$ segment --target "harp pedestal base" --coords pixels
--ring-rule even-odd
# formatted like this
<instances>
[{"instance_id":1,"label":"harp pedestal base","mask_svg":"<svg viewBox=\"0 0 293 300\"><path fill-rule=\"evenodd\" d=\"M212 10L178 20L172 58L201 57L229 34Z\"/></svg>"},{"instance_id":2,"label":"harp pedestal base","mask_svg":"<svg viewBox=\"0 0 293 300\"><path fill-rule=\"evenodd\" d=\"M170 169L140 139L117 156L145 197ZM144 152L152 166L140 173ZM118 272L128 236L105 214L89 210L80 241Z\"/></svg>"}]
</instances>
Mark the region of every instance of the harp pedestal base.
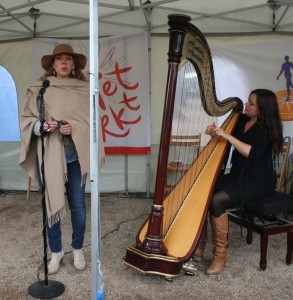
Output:
<instances>
[{"instance_id":1,"label":"harp pedestal base","mask_svg":"<svg viewBox=\"0 0 293 300\"><path fill-rule=\"evenodd\" d=\"M164 277L169 280L173 278L184 274L184 271L182 269L183 262L176 258L171 257L167 256L153 254L149 254L145 253L134 247L127 247L126 255L124 259L124 263L128 266L146 275L149 274L159 275Z\"/></svg>"}]
</instances>

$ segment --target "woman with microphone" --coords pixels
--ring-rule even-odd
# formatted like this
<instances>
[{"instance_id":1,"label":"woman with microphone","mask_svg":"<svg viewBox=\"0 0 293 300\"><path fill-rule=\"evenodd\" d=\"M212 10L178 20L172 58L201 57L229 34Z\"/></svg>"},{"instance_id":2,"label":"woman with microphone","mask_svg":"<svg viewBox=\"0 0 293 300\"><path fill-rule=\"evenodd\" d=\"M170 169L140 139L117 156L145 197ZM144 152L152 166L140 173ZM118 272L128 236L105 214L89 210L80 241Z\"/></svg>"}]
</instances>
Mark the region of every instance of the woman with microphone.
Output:
<instances>
[{"instance_id":1,"label":"woman with microphone","mask_svg":"<svg viewBox=\"0 0 293 300\"><path fill-rule=\"evenodd\" d=\"M86 263L83 250L83 246L86 224L85 187L87 173L90 169L89 151L90 139L89 85L82 71L86 65L86 58L83 54L75 53L72 47L66 44L59 44L54 48L53 53L42 57L41 64L46 73L37 81L28 87L27 96L21 115L21 127L22 139L19 164L33 180L41 176L40 166L44 163L44 178L45 185L43 189L45 195L47 218L47 229L49 245L51 250L51 258L48 268L48 274L57 273L64 256L61 235L61 220L65 210L65 200L67 199L71 214L72 232L72 240L71 245L73 250L74 266L77 270L82 270L86 267ZM49 81L49 86L43 91L44 111L40 113L40 108L36 100L42 87L46 87L45 81ZM44 157L42 162L41 141L41 136L43 137Z\"/></svg>"}]
</instances>

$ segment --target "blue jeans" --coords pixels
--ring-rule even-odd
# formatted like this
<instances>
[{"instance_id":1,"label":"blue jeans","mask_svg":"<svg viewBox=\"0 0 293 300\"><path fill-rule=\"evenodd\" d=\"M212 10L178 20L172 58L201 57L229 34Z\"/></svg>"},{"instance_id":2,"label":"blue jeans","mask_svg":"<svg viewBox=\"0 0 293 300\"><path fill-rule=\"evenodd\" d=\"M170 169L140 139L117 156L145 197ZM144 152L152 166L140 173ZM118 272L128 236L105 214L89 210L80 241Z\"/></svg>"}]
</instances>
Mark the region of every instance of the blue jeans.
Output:
<instances>
[{"instance_id":1,"label":"blue jeans","mask_svg":"<svg viewBox=\"0 0 293 300\"><path fill-rule=\"evenodd\" d=\"M86 218L85 195L85 185L81 185L81 174L79 161L75 161L67 164L68 180L65 185L66 189L67 198L71 215L72 231L73 229L72 237L72 241L71 245L73 249L81 249L83 245L84 238L86 226ZM57 253L61 251L62 247L61 220L51 227L47 226L49 245L52 252Z\"/></svg>"}]
</instances>

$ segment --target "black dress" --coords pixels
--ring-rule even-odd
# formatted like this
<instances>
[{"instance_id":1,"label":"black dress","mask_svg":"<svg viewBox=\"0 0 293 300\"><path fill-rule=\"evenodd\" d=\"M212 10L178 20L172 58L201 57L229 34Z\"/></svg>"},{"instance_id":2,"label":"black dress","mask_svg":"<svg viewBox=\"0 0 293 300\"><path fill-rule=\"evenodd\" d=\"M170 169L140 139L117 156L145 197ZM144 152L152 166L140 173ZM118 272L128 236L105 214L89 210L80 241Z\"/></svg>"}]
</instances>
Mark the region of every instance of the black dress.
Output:
<instances>
[{"instance_id":1,"label":"black dress","mask_svg":"<svg viewBox=\"0 0 293 300\"><path fill-rule=\"evenodd\" d=\"M253 200L271 193L275 190L277 181L276 173L273 165L272 148L272 144L269 140L268 132L267 128L256 123L246 132L244 132L245 124L249 119L246 115L242 114L238 122L233 136L245 143L251 145L251 149L248 157L246 157L241 154L234 148L231 159L231 169L229 174L220 175L217 182L216 190L221 190L226 192L234 202L234 206L241 206L246 202Z\"/></svg>"}]
</instances>

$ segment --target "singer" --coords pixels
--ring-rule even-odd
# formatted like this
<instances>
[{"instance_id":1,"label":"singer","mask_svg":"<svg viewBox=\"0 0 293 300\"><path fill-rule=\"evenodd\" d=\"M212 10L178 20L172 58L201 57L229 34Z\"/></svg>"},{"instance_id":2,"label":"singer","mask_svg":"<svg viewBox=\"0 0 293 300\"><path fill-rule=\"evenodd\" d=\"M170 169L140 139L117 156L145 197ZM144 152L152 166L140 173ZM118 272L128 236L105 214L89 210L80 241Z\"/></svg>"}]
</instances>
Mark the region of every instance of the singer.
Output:
<instances>
[{"instance_id":1,"label":"singer","mask_svg":"<svg viewBox=\"0 0 293 300\"><path fill-rule=\"evenodd\" d=\"M87 266L83 250L83 244L86 226L85 187L87 174L90 169L89 153L90 141L89 135L90 131L89 124L90 119L89 106L89 85L82 71L86 65L86 58L83 54L75 53L72 47L66 44L59 44L54 49L52 54L44 55L41 60L41 65L46 72L41 78L28 87L26 100L21 113L21 132L22 138L19 164L31 178L36 179L40 177L41 155L41 135L44 143L44 159L45 197L47 212L47 228L48 240L51 251L51 258L48 268L48 274L54 274L58 271L64 256L61 237L61 220L64 214L66 199L71 213L72 231L72 241L71 245L73 249L74 267L78 270L82 270ZM100 161L102 161L104 153L100 151ZM40 102L42 96L44 101L43 108ZM99 140L101 144L101 134ZM99 149L103 149L103 144ZM66 193L65 199L64 186Z\"/></svg>"}]
</instances>

